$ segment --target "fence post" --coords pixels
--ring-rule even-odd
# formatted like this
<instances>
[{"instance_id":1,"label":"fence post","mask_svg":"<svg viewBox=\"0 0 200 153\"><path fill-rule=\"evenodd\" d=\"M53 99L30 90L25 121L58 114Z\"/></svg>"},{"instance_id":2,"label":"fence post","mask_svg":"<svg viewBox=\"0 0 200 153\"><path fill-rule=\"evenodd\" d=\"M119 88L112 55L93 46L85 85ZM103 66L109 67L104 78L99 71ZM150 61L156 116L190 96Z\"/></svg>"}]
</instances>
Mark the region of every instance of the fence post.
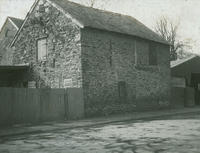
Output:
<instances>
[{"instance_id":1,"label":"fence post","mask_svg":"<svg viewBox=\"0 0 200 153\"><path fill-rule=\"evenodd\" d=\"M187 107L191 107L195 105L195 89L190 87L186 87L185 90L185 106Z\"/></svg>"},{"instance_id":2,"label":"fence post","mask_svg":"<svg viewBox=\"0 0 200 153\"><path fill-rule=\"evenodd\" d=\"M15 89L11 88L6 88L10 90L10 92L8 92L8 95L11 96L11 101L9 101L9 104L11 108L10 109L10 114L9 119L10 117L10 123L11 125L15 123L15 117L14 117L16 102L16 98Z\"/></svg>"},{"instance_id":3,"label":"fence post","mask_svg":"<svg viewBox=\"0 0 200 153\"><path fill-rule=\"evenodd\" d=\"M83 93L82 88L69 88L67 89L68 99L68 118L71 119L79 119L84 117L84 108Z\"/></svg>"},{"instance_id":4,"label":"fence post","mask_svg":"<svg viewBox=\"0 0 200 153\"><path fill-rule=\"evenodd\" d=\"M68 119L69 119L68 116L69 118L69 114L68 105L69 107L68 100L68 94L67 89L64 89L64 103L65 109L64 107L65 113L65 117L63 118Z\"/></svg>"}]
</instances>

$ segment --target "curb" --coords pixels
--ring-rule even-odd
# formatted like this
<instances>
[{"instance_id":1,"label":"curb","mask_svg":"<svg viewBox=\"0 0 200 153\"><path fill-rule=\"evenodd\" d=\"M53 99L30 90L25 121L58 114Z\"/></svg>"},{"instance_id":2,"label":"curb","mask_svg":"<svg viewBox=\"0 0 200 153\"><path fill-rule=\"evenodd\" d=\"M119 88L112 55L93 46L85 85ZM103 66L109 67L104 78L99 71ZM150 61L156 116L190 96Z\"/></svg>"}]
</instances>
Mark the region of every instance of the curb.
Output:
<instances>
[{"instance_id":1,"label":"curb","mask_svg":"<svg viewBox=\"0 0 200 153\"><path fill-rule=\"evenodd\" d=\"M33 134L46 133L51 132L62 131L67 129L71 129L84 128L97 126L109 124L121 122L131 121L136 120L134 121L141 120L154 119L158 119L162 117L167 117L176 115L187 114L195 114L200 113L200 110L195 110L191 111L181 112L169 113L171 112L164 114L154 114L154 115L139 117L141 116L135 117L130 117L119 119L107 121L98 121L93 123L89 123L84 125L75 125L63 127L54 127L52 123L52 128L45 130L33 130L33 129L29 131L23 132L15 132L8 134L0 134L0 138L12 137L24 135ZM65 123L66 125L69 123Z\"/></svg>"}]
</instances>

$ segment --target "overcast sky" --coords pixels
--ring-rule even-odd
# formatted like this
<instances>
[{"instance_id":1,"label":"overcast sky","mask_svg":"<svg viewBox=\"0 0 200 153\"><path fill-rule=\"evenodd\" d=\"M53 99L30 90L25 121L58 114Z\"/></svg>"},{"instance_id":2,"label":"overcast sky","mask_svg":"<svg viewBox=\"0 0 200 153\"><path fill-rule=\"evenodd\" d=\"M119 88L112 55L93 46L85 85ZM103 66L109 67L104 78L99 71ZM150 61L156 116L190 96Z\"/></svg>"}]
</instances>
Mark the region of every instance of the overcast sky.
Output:
<instances>
[{"instance_id":1,"label":"overcast sky","mask_svg":"<svg viewBox=\"0 0 200 153\"><path fill-rule=\"evenodd\" d=\"M101 7L103 1L106 1L108 3L104 7L104 9L119 13L126 14L134 17L152 29L155 24L156 20L157 20L162 16L167 16L171 20L176 23L180 23L179 30L179 36L181 40L190 39L194 42L194 49L193 47L194 52L200 52L200 0L101 0L97 0L95 7ZM11 16L20 18L24 18L35 0L0 0L0 26L1 28L7 16ZM88 0L73 0L73 1L82 3L86 4Z\"/></svg>"}]
</instances>

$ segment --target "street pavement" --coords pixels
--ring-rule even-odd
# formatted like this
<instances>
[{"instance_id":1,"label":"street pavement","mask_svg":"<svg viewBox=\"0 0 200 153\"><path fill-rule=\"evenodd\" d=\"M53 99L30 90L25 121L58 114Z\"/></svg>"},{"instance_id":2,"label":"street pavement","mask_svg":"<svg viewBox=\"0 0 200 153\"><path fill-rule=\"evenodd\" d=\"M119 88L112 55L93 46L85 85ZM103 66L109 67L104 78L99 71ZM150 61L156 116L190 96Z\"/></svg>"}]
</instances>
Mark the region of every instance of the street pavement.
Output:
<instances>
[{"instance_id":1,"label":"street pavement","mask_svg":"<svg viewBox=\"0 0 200 153\"><path fill-rule=\"evenodd\" d=\"M158 117L171 116L184 114L200 112L200 107L194 106L196 107L192 107L186 108L188 107L182 108L165 109L149 111L134 112L127 114L117 114L110 116L104 116L100 117L83 119L79 120L68 120L60 121L48 122L36 124L22 124L14 125L10 127L1 127L0 125L0 137L4 137L18 135L34 133L46 133L46 132L62 130L67 129L71 129L83 127L88 127L113 123L124 121L137 120L153 118Z\"/></svg>"},{"instance_id":2,"label":"street pavement","mask_svg":"<svg viewBox=\"0 0 200 153\"><path fill-rule=\"evenodd\" d=\"M200 153L200 113L192 113L188 114L181 114L172 116L168 116L157 118L138 120L133 120L94 126L90 127L84 127L68 129L63 130L51 131L44 133L26 134L11 136L4 137L0 138L0 153L102 153L106 152L111 153Z\"/></svg>"}]
</instances>

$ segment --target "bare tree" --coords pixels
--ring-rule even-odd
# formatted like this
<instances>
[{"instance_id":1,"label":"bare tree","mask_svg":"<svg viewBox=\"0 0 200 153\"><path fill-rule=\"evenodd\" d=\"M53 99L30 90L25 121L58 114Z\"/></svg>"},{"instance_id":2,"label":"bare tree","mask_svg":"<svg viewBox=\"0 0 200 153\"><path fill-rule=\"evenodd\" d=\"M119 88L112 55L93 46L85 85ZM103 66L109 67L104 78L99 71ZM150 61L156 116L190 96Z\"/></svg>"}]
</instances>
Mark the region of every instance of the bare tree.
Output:
<instances>
[{"instance_id":1,"label":"bare tree","mask_svg":"<svg viewBox=\"0 0 200 153\"><path fill-rule=\"evenodd\" d=\"M193 55L194 54L193 51L194 48L193 48L196 44L197 43L190 38L187 39L186 39L180 43L184 44L183 45L183 47L177 50L177 55L178 59L183 59Z\"/></svg>"},{"instance_id":2,"label":"bare tree","mask_svg":"<svg viewBox=\"0 0 200 153\"><path fill-rule=\"evenodd\" d=\"M105 5L107 4L108 0L86 0L88 1L85 0L80 1L90 7L94 8L94 7L102 9L104 9Z\"/></svg>"},{"instance_id":3,"label":"bare tree","mask_svg":"<svg viewBox=\"0 0 200 153\"><path fill-rule=\"evenodd\" d=\"M180 24L175 24L170 21L170 20L165 17L163 17L159 19L156 23L155 27L155 31L163 38L171 44L170 51L170 58L171 60L175 60L177 59L177 55L179 50L183 50L184 44L183 42L178 40L177 38L177 34L178 26Z\"/></svg>"},{"instance_id":4,"label":"bare tree","mask_svg":"<svg viewBox=\"0 0 200 153\"><path fill-rule=\"evenodd\" d=\"M89 0L88 2L88 6L92 7L93 8L95 3L96 3L97 0Z\"/></svg>"}]
</instances>

